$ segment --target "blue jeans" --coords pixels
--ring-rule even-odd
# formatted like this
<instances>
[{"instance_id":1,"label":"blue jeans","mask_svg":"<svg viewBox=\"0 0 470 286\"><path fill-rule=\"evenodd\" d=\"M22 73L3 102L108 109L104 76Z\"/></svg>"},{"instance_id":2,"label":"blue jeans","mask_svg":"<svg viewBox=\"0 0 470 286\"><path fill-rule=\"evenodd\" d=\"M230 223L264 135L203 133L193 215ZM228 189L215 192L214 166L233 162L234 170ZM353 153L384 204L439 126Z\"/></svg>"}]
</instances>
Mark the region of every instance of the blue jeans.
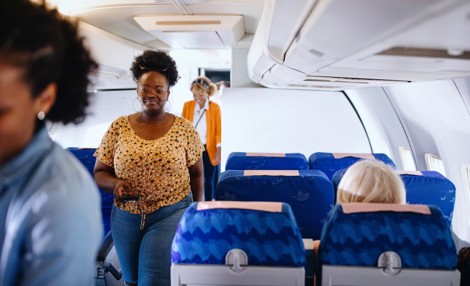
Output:
<instances>
[{"instance_id":1,"label":"blue jeans","mask_svg":"<svg viewBox=\"0 0 470 286\"><path fill-rule=\"evenodd\" d=\"M209 158L207 151L203 151L203 155L204 177L204 200L207 201L211 201L215 196L215 189L217 185L220 172L220 164L216 166L213 166Z\"/></svg>"},{"instance_id":2,"label":"blue jeans","mask_svg":"<svg viewBox=\"0 0 470 286\"><path fill-rule=\"evenodd\" d=\"M188 195L187 197L172 205L161 208L151 213L146 215L145 224L144 228L140 230L141 221L142 215L130 213L121 209L114 205L111 214L111 231L115 247L121 266L124 281L131 284L137 284L140 286L153 285L163 286L170 285L171 249L171 245L179 222L183 214L192 201L192 196Z\"/></svg>"}]
</instances>

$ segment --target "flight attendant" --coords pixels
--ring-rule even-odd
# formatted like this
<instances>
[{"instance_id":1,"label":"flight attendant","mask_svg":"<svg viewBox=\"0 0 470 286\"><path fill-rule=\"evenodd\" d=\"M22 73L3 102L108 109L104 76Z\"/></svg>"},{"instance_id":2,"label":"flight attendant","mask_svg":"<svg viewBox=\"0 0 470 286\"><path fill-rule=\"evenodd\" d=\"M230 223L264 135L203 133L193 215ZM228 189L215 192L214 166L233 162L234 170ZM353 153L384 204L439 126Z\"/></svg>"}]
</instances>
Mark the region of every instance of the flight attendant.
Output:
<instances>
[{"instance_id":1,"label":"flight attendant","mask_svg":"<svg viewBox=\"0 0 470 286\"><path fill-rule=\"evenodd\" d=\"M182 112L182 116L192 122L199 134L205 149L203 153L204 177L204 196L206 201L211 201L214 197L214 193L220 172L221 152L221 140L222 136L221 121L221 111L219 105L209 100L217 91L217 86L206 77L202 76L195 79L191 84L190 90L193 94L194 99L185 103Z\"/></svg>"}]
</instances>

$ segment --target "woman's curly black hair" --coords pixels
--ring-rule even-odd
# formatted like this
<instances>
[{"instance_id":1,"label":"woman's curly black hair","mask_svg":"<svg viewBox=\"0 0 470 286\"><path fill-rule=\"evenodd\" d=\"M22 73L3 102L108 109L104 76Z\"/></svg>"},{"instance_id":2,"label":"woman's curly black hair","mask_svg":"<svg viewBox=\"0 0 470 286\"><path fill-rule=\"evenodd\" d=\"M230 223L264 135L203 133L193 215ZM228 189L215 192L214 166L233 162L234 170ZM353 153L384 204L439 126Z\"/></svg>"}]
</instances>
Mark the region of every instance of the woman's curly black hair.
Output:
<instances>
[{"instance_id":1,"label":"woman's curly black hair","mask_svg":"<svg viewBox=\"0 0 470 286\"><path fill-rule=\"evenodd\" d=\"M89 96L87 89L90 82L89 74L98 67L97 63L93 60L78 31L77 23L60 15L56 9L50 9L42 5L35 4L27 0L5 0L0 10L0 22L4 28L0 32L0 61L24 69L24 79L31 89L32 96L37 97L51 83L57 83L57 92L56 101L45 118L53 122L61 122L65 124L72 122L77 123L83 121L85 115L85 110L89 103Z\"/></svg>"},{"instance_id":2,"label":"woman's curly black hair","mask_svg":"<svg viewBox=\"0 0 470 286\"><path fill-rule=\"evenodd\" d=\"M130 69L132 72L134 80L137 82L143 74L152 71L158 72L165 76L167 80L169 87L174 86L177 82L179 78L176 63L165 51L146 50L142 55L136 57Z\"/></svg>"}]
</instances>

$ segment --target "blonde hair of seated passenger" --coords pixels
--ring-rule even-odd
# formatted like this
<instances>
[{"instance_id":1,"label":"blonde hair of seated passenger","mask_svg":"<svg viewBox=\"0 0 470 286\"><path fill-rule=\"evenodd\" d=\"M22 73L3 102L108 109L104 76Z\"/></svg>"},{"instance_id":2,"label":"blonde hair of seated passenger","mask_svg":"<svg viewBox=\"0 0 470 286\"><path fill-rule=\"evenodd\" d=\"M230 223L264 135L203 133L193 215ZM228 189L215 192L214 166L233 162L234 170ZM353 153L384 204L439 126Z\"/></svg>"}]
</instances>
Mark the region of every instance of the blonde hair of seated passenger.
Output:
<instances>
[{"instance_id":1,"label":"blonde hair of seated passenger","mask_svg":"<svg viewBox=\"0 0 470 286\"><path fill-rule=\"evenodd\" d=\"M380 161L374 160L362 160L349 167L343 176L338 186L337 197L337 203L359 202L376 203L391 203L406 204L406 195L404 185L401 178L391 167Z\"/></svg>"}]
</instances>

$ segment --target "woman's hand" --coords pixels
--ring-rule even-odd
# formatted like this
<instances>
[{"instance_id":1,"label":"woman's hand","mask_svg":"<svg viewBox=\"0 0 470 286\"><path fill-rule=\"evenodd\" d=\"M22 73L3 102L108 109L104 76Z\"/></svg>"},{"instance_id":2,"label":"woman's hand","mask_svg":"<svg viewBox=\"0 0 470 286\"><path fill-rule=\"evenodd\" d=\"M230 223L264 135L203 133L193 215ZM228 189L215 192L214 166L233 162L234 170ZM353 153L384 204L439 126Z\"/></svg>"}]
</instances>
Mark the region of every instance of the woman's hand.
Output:
<instances>
[{"instance_id":1,"label":"woman's hand","mask_svg":"<svg viewBox=\"0 0 470 286\"><path fill-rule=\"evenodd\" d=\"M135 194L131 191L130 184L127 182L122 180L118 180L115 186L113 193L114 198L119 201L125 196L134 196Z\"/></svg>"},{"instance_id":2,"label":"woman's hand","mask_svg":"<svg viewBox=\"0 0 470 286\"><path fill-rule=\"evenodd\" d=\"M217 151L215 155L214 161L215 161L217 165L219 165L221 161L221 147L217 147Z\"/></svg>"}]
</instances>

